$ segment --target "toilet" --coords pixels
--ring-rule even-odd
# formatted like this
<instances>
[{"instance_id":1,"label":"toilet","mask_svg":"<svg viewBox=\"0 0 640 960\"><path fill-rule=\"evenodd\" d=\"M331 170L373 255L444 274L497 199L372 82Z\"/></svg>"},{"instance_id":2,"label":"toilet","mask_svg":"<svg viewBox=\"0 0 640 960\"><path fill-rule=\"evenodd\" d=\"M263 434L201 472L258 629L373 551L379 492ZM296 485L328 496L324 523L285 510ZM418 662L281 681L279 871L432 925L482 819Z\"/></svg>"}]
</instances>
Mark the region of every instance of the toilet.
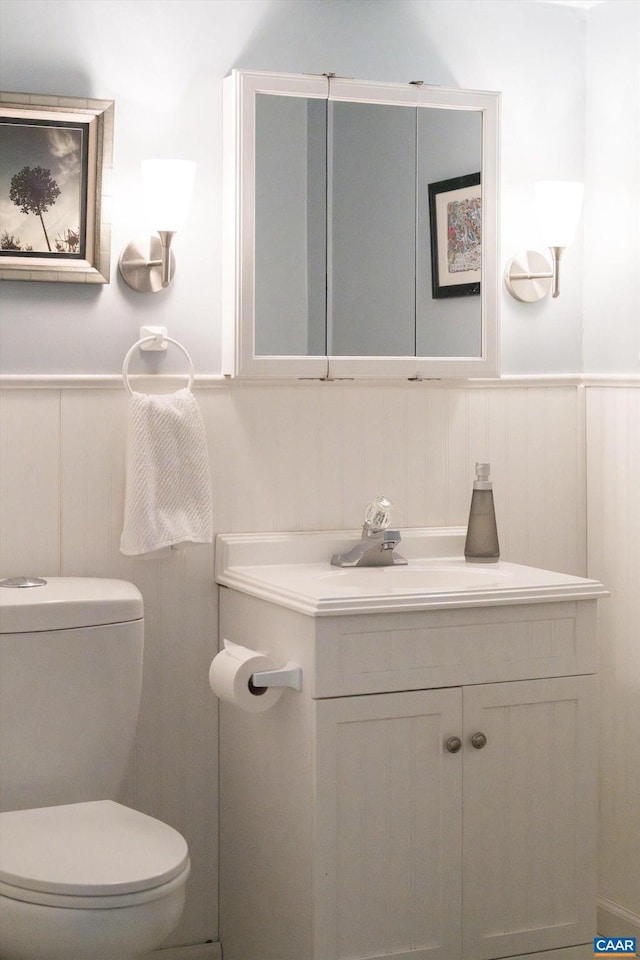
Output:
<instances>
[{"instance_id":1,"label":"toilet","mask_svg":"<svg viewBox=\"0 0 640 960\"><path fill-rule=\"evenodd\" d=\"M187 845L180 833L168 825L115 801L133 742L141 693L144 620L142 598L136 587L124 581L89 578L16 578L0 582L0 956L4 960L137 960L159 946L177 925L183 910L190 865Z\"/></svg>"}]
</instances>

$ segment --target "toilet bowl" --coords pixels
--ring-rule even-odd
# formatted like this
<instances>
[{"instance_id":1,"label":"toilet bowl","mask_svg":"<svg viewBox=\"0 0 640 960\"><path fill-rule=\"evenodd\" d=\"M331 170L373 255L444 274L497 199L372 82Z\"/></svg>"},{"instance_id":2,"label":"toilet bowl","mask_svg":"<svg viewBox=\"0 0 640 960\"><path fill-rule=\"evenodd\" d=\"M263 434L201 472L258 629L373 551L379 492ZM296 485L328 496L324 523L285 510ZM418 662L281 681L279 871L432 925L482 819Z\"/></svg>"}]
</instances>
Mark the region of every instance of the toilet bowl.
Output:
<instances>
[{"instance_id":1,"label":"toilet bowl","mask_svg":"<svg viewBox=\"0 0 640 960\"><path fill-rule=\"evenodd\" d=\"M136 960L161 945L180 920L190 866L186 841L170 826L112 800L118 795L133 743L140 702L144 629L142 597L135 586L124 581L92 578L14 578L0 582L0 812L0 960Z\"/></svg>"},{"instance_id":2,"label":"toilet bowl","mask_svg":"<svg viewBox=\"0 0 640 960\"><path fill-rule=\"evenodd\" d=\"M0 813L1 854L0 863L0 955L3 960L135 960L159 945L175 927L183 911L186 883L190 868L186 842L177 831L163 823L112 801L98 801Z\"/></svg>"}]
</instances>

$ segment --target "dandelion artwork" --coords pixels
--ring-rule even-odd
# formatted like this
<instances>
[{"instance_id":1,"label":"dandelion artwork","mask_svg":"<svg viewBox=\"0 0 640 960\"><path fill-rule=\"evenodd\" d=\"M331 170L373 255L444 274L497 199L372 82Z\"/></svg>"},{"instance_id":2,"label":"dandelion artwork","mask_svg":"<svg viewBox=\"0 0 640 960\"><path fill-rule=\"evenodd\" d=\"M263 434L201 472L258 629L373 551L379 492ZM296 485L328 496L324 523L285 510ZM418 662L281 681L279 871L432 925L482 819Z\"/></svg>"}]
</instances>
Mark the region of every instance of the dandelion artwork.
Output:
<instances>
[{"instance_id":1,"label":"dandelion artwork","mask_svg":"<svg viewBox=\"0 0 640 960\"><path fill-rule=\"evenodd\" d=\"M480 173L475 173L428 184L429 195L432 295L434 299L478 295L480 290L482 259L482 198Z\"/></svg>"},{"instance_id":2,"label":"dandelion artwork","mask_svg":"<svg viewBox=\"0 0 640 960\"><path fill-rule=\"evenodd\" d=\"M87 131L85 124L39 120L15 120L3 118L0 128L0 254L6 256L18 253L27 257L84 258L84 226L86 202L86 179Z\"/></svg>"},{"instance_id":3,"label":"dandelion artwork","mask_svg":"<svg viewBox=\"0 0 640 960\"><path fill-rule=\"evenodd\" d=\"M0 91L0 281L97 284L110 283L111 202L114 130L114 101Z\"/></svg>"}]
</instances>

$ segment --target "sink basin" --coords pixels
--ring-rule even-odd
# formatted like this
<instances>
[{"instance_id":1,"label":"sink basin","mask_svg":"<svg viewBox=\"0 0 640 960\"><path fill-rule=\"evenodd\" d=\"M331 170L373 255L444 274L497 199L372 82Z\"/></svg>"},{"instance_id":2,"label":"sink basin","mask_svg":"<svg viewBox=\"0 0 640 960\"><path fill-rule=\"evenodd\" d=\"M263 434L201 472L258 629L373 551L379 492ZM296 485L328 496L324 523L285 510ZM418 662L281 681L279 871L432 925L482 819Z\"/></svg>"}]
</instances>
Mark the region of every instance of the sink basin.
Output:
<instances>
[{"instance_id":1,"label":"sink basin","mask_svg":"<svg viewBox=\"0 0 640 960\"><path fill-rule=\"evenodd\" d=\"M551 571L520 565L501 560L496 563L474 564L465 561L463 553L466 530L462 528L420 528L403 531L399 551L408 561L407 566L342 568L329 565L331 556L348 550L359 538L359 531L270 534L241 534L219 535L216 540L216 581L220 584L312 616L339 615L403 610L407 611L557 600L581 599L608 595L600 582Z\"/></svg>"},{"instance_id":2,"label":"sink basin","mask_svg":"<svg viewBox=\"0 0 640 960\"><path fill-rule=\"evenodd\" d=\"M473 589L484 589L504 586L509 576L497 564L483 564L475 567L462 560L452 559L445 563L437 561L411 562L406 566L359 568L334 568L312 575L317 582L329 592L350 590L372 594L385 593L446 592Z\"/></svg>"}]
</instances>

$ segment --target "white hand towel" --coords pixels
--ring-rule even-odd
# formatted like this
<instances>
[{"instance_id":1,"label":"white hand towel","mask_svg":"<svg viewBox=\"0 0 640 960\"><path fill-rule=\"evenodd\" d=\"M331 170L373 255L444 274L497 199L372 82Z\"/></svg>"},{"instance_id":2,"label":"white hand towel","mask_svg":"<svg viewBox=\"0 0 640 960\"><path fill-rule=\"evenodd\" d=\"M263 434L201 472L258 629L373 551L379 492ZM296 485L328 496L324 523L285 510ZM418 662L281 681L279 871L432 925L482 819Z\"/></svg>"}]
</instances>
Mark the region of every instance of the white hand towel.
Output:
<instances>
[{"instance_id":1,"label":"white hand towel","mask_svg":"<svg viewBox=\"0 0 640 960\"><path fill-rule=\"evenodd\" d=\"M195 398L187 387L172 394L155 395L133 392L131 397L127 452L124 526L119 550L125 555L138 555L150 553L184 542L211 542L213 537L211 487L209 465L203 420Z\"/></svg>"}]
</instances>

